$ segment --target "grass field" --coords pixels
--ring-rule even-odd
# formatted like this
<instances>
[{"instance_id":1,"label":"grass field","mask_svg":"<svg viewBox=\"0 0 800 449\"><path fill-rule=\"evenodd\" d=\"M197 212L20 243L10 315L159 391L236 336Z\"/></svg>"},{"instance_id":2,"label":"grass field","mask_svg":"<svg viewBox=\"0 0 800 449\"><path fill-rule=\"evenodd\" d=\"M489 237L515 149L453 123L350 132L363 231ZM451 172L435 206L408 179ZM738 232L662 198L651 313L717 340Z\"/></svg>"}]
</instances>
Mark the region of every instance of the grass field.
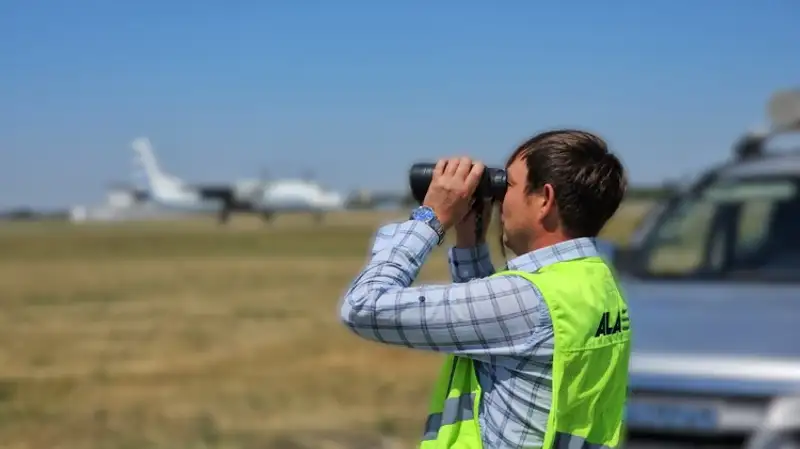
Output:
<instances>
[{"instance_id":1,"label":"grass field","mask_svg":"<svg viewBox=\"0 0 800 449\"><path fill-rule=\"evenodd\" d=\"M3 302L0 331L0 445L5 448L321 448L413 447L424 420L430 390L441 356L370 343L352 336L336 319L340 295L363 264L371 235L378 224L407 214L353 213L333 216L321 227L302 217L283 217L267 227L257 220L236 217L227 229L217 227L213 220L96 225L22 224L0 226L0 296ZM603 233L621 243L646 206L627 205ZM424 268L420 282L448 280L444 251L440 249Z\"/></svg>"}]
</instances>

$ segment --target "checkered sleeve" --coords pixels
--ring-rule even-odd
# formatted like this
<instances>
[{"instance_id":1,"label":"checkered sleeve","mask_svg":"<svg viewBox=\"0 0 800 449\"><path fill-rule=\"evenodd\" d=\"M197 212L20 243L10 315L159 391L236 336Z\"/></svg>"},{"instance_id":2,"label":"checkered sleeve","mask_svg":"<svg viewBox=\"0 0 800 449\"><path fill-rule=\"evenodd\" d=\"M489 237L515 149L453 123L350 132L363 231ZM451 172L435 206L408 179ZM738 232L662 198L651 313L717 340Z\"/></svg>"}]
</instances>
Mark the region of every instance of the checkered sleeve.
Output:
<instances>
[{"instance_id":1,"label":"checkered sleeve","mask_svg":"<svg viewBox=\"0 0 800 449\"><path fill-rule=\"evenodd\" d=\"M363 338L387 344L468 356L490 355L513 355L528 351L532 334L538 326L543 305L538 291L530 282L515 276L503 276L483 278L443 285L426 285L410 287L427 257L436 245L437 239L436 233L424 223L411 220L401 223L382 227L377 233L369 261L345 294L340 307L340 317L343 323L356 334Z\"/></svg>"},{"instance_id":2,"label":"checkered sleeve","mask_svg":"<svg viewBox=\"0 0 800 449\"><path fill-rule=\"evenodd\" d=\"M463 248L453 247L449 249L448 258L450 271L453 282L460 283L467 282L474 279L491 276L495 271L491 261L490 252L487 245L484 243L472 248Z\"/></svg>"}]
</instances>

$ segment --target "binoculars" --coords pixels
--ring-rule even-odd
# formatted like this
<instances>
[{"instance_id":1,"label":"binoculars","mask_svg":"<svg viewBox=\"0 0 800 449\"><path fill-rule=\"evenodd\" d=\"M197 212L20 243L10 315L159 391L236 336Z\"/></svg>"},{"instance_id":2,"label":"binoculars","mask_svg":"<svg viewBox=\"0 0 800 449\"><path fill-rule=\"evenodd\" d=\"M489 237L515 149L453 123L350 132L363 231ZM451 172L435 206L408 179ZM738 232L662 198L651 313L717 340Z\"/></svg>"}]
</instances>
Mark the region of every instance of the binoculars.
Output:
<instances>
[{"instance_id":1,"label":"binoculars","mask_svg":"<svg viewBox=\"0 0 800 449\"><path fill-rule=\"evenodd\" d=\"M478 186L475 191L474 195L475 199L479 199L497 201L502 201L505 195L507 187L507 175L504 169L487 167L485 168ZM411 166L409 173L409 182L413 198L421 204L424 199L430 185L436 163L418 163Z\"/></svg>"}]
</instances>

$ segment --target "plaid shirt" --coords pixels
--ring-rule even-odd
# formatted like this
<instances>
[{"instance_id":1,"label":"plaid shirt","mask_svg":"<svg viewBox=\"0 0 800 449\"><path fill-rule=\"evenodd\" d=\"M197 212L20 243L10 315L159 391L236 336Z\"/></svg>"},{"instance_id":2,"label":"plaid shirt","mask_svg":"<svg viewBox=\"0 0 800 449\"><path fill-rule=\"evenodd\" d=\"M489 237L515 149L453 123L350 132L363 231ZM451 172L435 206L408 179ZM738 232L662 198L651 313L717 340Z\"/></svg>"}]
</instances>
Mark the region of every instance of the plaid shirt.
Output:
<instances>
[{"instance_id":1,"label":"plaid shirt","mask_svg":"<svg viewBox=\"0 0 800 449\"><path fill-rule=\"evenodd\" d=\"M410 220L402 223L383 226L377 233L368 264L356 278L342 301L340 312L342 321L359 336L382 343L466 356L476 360L477 376L483 392L479 413L479 420L484 447L501 448L540 447L545 433L552 392L551 371L554 336L549 312L537 288L528 281L518 276L487 277L495 272L486 245L468 249L450 248L449 257L453 284L410 287L427 257L436 246L438 237L430 227L421 222ZM507 268L532 272L547 264L598 254L593 239L576 239L534 251L509 261Z\"/></svg>"}]
</instances>

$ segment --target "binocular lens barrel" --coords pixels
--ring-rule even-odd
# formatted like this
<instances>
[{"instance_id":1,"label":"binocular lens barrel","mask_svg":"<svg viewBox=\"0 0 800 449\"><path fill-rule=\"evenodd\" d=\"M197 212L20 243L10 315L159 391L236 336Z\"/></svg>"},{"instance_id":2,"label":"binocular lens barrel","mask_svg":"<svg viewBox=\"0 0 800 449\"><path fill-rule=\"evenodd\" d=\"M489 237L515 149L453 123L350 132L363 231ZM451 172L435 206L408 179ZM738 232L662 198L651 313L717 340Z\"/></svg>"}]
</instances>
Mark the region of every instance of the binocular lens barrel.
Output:
<instances>
[{"instance_id":1,"label":"binocular lens barrel","mask_svg":"<svg viewBox=\"0 0 800 449\"><path fill-rule=\"evenodd\" d=\"M505 169L487 167L484 171L478 186L475 192L475 197L481 199L490 199L496 201L501 201L505 195L507 187L507 179ZM413 197L418 203L422 203L430 185L436 163L418 163L411 166L409 173L409 183Z\"/></svg>"}]
</instances>

